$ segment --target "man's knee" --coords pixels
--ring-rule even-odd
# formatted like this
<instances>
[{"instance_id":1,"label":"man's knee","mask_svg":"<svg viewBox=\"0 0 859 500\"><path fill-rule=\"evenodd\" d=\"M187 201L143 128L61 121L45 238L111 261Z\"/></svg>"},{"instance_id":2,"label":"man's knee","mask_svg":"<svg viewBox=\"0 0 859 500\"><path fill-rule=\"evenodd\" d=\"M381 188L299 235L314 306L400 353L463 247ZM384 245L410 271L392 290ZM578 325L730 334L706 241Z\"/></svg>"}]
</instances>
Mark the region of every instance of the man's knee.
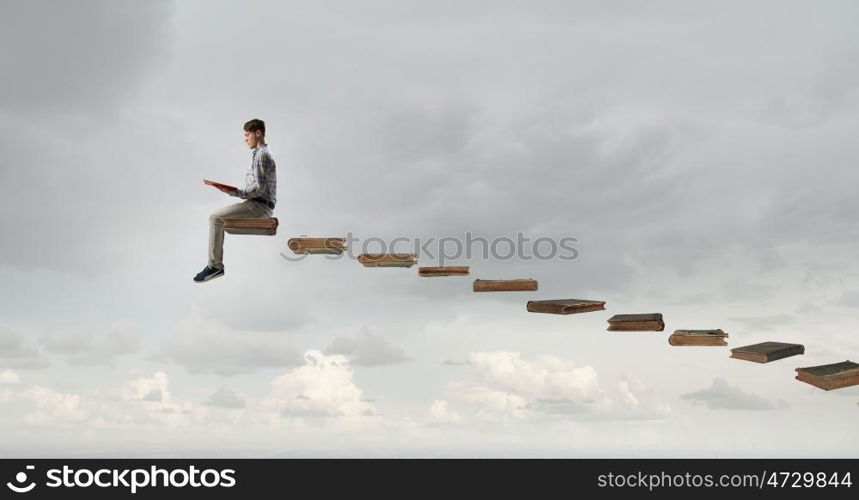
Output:
<instances>
[{"instance_id":1,"label":"man's knee","mask_svg":"<svg viewBox=\"0 0 859 500\"><path fill-rule=\"evenodd\" d=\"M216 212L211 214L209 218L210 224L211 225L216 225L223 224L223 217Z\"/></svg>"}]
</instances>

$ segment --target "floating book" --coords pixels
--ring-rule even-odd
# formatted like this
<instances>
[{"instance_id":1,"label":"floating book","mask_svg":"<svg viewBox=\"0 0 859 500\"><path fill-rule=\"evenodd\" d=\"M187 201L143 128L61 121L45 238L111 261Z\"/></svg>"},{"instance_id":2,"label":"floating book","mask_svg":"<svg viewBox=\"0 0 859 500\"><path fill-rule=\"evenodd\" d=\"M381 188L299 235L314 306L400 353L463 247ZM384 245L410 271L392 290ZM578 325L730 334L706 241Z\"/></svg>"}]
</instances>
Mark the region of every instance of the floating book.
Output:
<instances>
[{"instance_id":1,"label":"floating book","mask_svg":"<svg viewBox=\"0 0 859 500\"><path fill-rule=\"evenodd\" d=\"M417 263L415 254L409 253L374 254L373 253L361 254L358 258L359 262L366 267L410 267Z\"/></svg>"},{"instance_id":2,"label":"floating book","mask_svg":"<svg viewBox=\"0 0 859 500\"><path fill-rule=\"evenodd\" d=\"M674 346L726 346L727 342L725 340L729 335L720 329L712 329L710 330L675 330L673 334L669 337L669 343Z\"/></svg>"},{"instance_id":3,"label":"floating book","mask_svg":"<svg viewBox=\"0 0 859 500\"><path fill-rule=\"evenodd\" d=\"M509 291L536 291L538 288L538 282L533 279L492 280L486 280L476 279L473 283L473 292L480 292Z\"/></svg>"},{"instance_id":4,"label":"floating book","mask_svg":"<svg viewBox=\"0 0 859 500\"><path fill-rule=\"evenodd\" d=\"M825 390L831 390L855 385L859 385L859 364L847 360L843 362L819 366L800 368L796 368L797 375L796 379L810 384Z\"/></svg>"},{"instance_id":5,"label":"floating book","mask_svg":"<svg viewBox=\"0 0 859 500\"><path fill-rule=\"evenodd\" d=\"M272 235L276 235L276 230L278 226L278 218L224 218L224 231L230 234Z\"/></svg>"},{"instance_id":6,"label":"floating book","mask_svg":"<svg viewBox=\"0 0 859 500\"><path fill-rule=\"evenodd\" d=\"M665 328L661 313L647 313L645 314L617 314L608 320L609 324L608 331L661 331Z\"/></svg>"},{"instance_id":7,"label":"floating book","mask_svg":"<svg viewBox=\"0 0 859 500\"><path fill-rule=\"evenodd\" d=\"M238 189L234 186L229 185L205 179L203 180L204 184L213 186L217 188L224 188L228 190L232 190L234 191Z\"/></svg>"},{"instance_id":8,"label":"floating book","mask_svg":"<svg viewBox=\"0 0 859 500\"><path fill-rule=\"evenodd\" d=\"M550 300L528 301L526 305L527 311L538 313L561 314L565 315L595 311L604 310L605 301L600 301L577 299L557 299L555 300Z\"/></svg>"},{"instance_id":9,"label":"floating book","mask_svg":"<svg viewBox=\"0 0 859 500\"><path fill-rule=\"evenodd\" d=\"M289 239L287 245L296 254L340 254L345 250L346 244L346 238L341 238L330 237L328 238L293 238Z\"/></svg>"},{"instance_id":10,"label":"floating book","mask_svg":"<svg viewBox=\"0 0 859 500\"><path fill-rule=\"evenodd\" d=\"M418 267L418 273L420 276L427 277L454 276L463 276L469 274L469 266L448 266L446 267Z\"/></svg>"},{"instance_id":11,"label":"floating book","mask_svg":"<svg viewBox=\"0 0 859 500\"><path fill-rule=\"evenodd\" d=\"M776 342L765 342L731 349L731 357L743 360L764 363L792 356L804 354L804 345Z\"/></svg>"}]
</instances>

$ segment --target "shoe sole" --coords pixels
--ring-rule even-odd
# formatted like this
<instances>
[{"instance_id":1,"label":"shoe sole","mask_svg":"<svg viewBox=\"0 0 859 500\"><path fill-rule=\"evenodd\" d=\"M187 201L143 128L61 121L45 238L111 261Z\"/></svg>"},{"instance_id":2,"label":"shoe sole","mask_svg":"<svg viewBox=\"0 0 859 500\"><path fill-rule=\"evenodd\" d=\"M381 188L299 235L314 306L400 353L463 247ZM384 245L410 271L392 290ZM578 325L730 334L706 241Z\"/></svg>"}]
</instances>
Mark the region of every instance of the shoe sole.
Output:
<instances>
[{"instance_id":1,"label":"shoe sole","mask_svg":"<svg viewBox=\"0 0 859 500\"><path fill-rule=\"evenodd\" d=\"M222 272L214 274L208 276L202 280L194 280L194 282L200 283L209 281L215 279L219 277L224 276L225 272Z\"/></svg>"}]
</instances>

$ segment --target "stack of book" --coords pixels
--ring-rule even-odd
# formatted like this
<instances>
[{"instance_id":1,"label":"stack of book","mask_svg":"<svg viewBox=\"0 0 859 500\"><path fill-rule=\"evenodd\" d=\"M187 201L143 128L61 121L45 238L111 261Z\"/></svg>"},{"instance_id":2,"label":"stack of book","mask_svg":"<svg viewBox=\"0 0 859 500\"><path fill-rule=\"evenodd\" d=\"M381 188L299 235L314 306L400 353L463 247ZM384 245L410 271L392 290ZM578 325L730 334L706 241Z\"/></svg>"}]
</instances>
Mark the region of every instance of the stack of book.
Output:
<instances>
[{"instance_id":1,"label":"stack of book","mask_svg":"<svg viewBox=\"0 0 859 500\"><path fill-rule=\"evenodd\" d=\"M712 329L710 330L675 330L673 334L669 337L669 343L674 346L726 346L727 342L725 340L729 335L720 329Z\"/></svg>"},{"instance_id":2,"label":"stack of book","mask_svg":"<svg viewBox=\"0 0 859 500\"><path fill-rule=\"evenodd\" d=\"M600 301L577 299L558 299L554 300L550 300L528 301L526 305L527 311L538 313L561 314L565 315L572 314L603 310L605 309L605 301Z\"/></svg>"},{"instance_id":3,"label":"stack of book","mask_svg":"<svg viewBox=\"0 0 859 500\"><path fill-rule=\"evenodd\" d=\"M275 235L278 225L278 218L224 218L224 231L229 234L248 235Z\"/></svg>"},{"instance_id":4,"label":"stack of book","mask_svg":"<svg viewBox=\"0 0 859 500\"><path fill-rule=\"evenodd\" d=\"M489 292L512 291L536 291L538 288L538 282L533 279L490 280L476 279L473 283L473 292Z\"/></svg>"},{"instance_id":5,"label":"stack of book","mask_svg":"<svg viewBox=\"0 0 859 500\"><path fill-rule=\"evenodd\" d=\"M608 320L609 326L606 330L613 331L660 331L664 330L664 323L661 313L647 313L643 314L617 314Z\"/></svg>"},{"instance_id":6,"label":"stack of book","mask_svg":"<svg viewBox=\"0 0 859 500\"><path fill-rule=\"evenodd\" d=\"M804 346L799 344L784 343L768 341L766 342L731 349L731 357L738 359L761 363L766 363L791 356L804 354Z\"/></svg>"},{"instance_id":7,"label":"stack of book","mask_svg":"<svg viewBox=\"0 0 859 500\"><path fill-rule=\"evenodd\" d=\"M831 390L850 386L859 385L859 364L847 360L847 361L832 364L801 368L796 368L796 379L826 390Z\"/></svg>"}]
</instances>

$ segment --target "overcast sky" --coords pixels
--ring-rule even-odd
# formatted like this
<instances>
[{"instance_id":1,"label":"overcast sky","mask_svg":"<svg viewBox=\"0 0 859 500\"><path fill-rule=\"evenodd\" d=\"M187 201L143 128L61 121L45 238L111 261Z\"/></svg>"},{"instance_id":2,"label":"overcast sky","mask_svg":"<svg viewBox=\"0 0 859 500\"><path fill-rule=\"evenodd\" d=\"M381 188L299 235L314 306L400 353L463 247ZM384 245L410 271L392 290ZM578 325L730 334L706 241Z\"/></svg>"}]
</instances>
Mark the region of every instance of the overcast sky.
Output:
<instances>
[{"instance_id":1,"label":"overcast sky","mask_svg":"<svg viewBox=\"0 0 859 500\"><path fill-rule=\"evenodd\" d=\"M3 1L0 22L0 176L4 193L0 203L0 456L692 456L696 457L851 456L859 453L859 387L825 392L793 379L796 367L859 359L857 338L859 159L859 6L855 2L397 1L342 2L84 1ZM484 237L577 238L575 260L459 259L447 264L472 266L469 277L419 278L415 269L368 269L349 258L284 260L288 237L345 235L363 239ZM191 278L206 265L209 213L236 200L202 184L203 177L241 185L252 155L242 139L242 124L252 118L263 118L278 174L277 237L226 236L224 278L196 285ZM762 365L731 359L727 348L671 348L666 337L675 329L711 329L728 331L730 348L770 340L805 344L806 355ZM606 311L567 316L526 313L527 299L605 299ZM606 320L615 313L663 312L665 332L606 332ZM472 293L472 279L535 278L538 292ZM420 266L438 264L419 254Z\"/></svg>"}]
</instances>

